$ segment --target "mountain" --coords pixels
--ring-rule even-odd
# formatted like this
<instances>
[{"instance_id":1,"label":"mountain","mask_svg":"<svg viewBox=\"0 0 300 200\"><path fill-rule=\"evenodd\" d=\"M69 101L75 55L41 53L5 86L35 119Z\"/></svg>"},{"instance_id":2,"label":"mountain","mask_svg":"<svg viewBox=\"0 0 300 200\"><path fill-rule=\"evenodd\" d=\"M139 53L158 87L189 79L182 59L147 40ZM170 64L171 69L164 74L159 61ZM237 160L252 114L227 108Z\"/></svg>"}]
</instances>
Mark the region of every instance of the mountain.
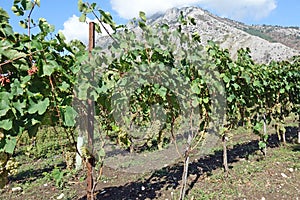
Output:
<instances>
[{"instance_id":1,"label":"mountain","mask_svg":"<svg viewBox=\"0 0 300 200\"><path fill-rule=\"evenodd\" d=\"M300 55L300 27L291 27L269 26L265 25L261 26L251 26L232 20L216 16L198 7L186 7L180 9L174 8L169 10L163 14L157 14L150 17L148 23L151 24L157 24L165 23L169 25L170 27L178 25L178 20L181 10L185 16L187 16L195 18L197 25L192 31L196 31L200 33L202 43L205 45L209 39L219 44L221 48L227 48L235 59L236 55L237 49L249 47L251 51L251 55L254 60L261 63L267 63L272 60L285 60L295 55Z\"/></svg>"},{"instance_id":2,"label":"mountain","mask_svg":"<svg viewBox=\"0 0 300 200\"><path fill-rule=\"evenodd\" d=\"M240 22L216 16L207 11L197 7L186 7L181 9L175 8L171 9L163 13L158 13L148 18L147 23L153 27L158 24L168 24L171 29L177 28L179 24L178 18L179 18L181 11L185 17L191 17L195 18L196 26L191 26L182 31L198 32L201 38L202 45L206 45L208 40L211 40L219 44L221 48L228 49L231 54L233 59L235 59L237 54L237 49L249 47L253 60L260 63L268 63L272 60L287 60L296 55L300 55L300 27L286 27L265 25L259 26L252 25L252 26L244 24ZM97 45L104 47L113 41L106 35L97 41ZM132 31L139 35L140 31L136 25L128 23L127 27Z\"/></svg>"},{"instance_id":3,"label":"mountain","mask_svg":"<svg viewBox=\"0 0 300 200\"><path fill-rule=\"evenodd\" d=\"M237 28L242 30L250 34L260 37L269 41L273 43L278 42L297 50L300 50L300 27L285 27L281 26L261 25L251 25L253 26L246 25L242 23L231 21L233 20L225 19L226 20Z\"/></svg>"}]
</instances>

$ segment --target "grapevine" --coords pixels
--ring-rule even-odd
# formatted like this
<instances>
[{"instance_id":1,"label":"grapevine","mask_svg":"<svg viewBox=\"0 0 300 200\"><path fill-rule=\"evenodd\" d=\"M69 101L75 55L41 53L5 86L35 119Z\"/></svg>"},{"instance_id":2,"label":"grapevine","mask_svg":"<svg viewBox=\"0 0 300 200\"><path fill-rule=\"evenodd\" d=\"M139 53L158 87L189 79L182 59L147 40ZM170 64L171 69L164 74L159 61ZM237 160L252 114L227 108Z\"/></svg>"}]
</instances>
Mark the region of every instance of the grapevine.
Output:
<instances>
[{"instance_id":1,"label":"grapevine","mask_svg":"<svg viewBox=\"0 0 300 200\"><path fill-rule=\"evenodd\" d=\"M184 121L184 131L190 130L189 144L184 155L188 162L189 153L211 129L210 123L214 118L221 118L219 126L214 129L223 140L225 148L228 131L242 125L249 128L260 137L259 147L266 153L269 132L266 127L269 123L275 122L279 136L285 138L284 120L292 111L300 116L300 58L295 57L288 61L273 61L267 64L256 63L252 60L249 48L237 50L237 59L233 59L227 49L222 49L212 41L205 47L201 45L201 38L198 33L189 32L191 26L195 26L195 19L186 17L182 12L175 27L164 24L148 25L144 12L140 12L140 18L131 21L132 25L139 31L139 35L125 26L116 26L110 14L98 8L96 4L88 4L79 0L80 20L85 21L88 14L95 15L99 11L97 30L107 22L115 32L109 35L106 43L92 51L92 56L89 60L85 45L75 39L67 44L65 36L61 33L53 34L55 28L42 18L36 23L40 31L36 34L15 34L9 22L9 15L0 7L0 65L1 69L0 82L0 189L6 185L8 176L16 173L18 163L14 161L13 157L18 138L26 132L33 138L41 125L58 126L72 130L76 129L76 118L86 110L74 107L74 101L85 102L88 98L96 102L96 118L99 122L101 131L118 145L121 145L134 151L142 147L162 149L166 141L176 143L175 127L179 120ZM38 0L16 0L13 6L14 13L22 16L41 4ZM81 151L85 159L94 158L93 152L84 147ZM153 109L164 114L165 124L156 120ZM216 96L226 94L226 104L217 104ZM130 114L118 121L116 115L125 110ZM102 168L105 153L102 147L98 152ZM124 101L116 95L129 98L128 111L123 106ZM73 165L74 154L67 154L69 168ZM96 81L89 81L90 73L94 73L100 78ZM30 31L31 20L24 20L22 24ZM133 88L129 96L124 87ZM138 130L133 128L143 126L152 128ZM136 132L145 133L144 137L137 136ZM189 97L183 86L190 89ZM190 52L189 48L200 50ZM226 111L222 117L222 107ZM179 98L179 95L192 98ZM177 42L169 44L171 39ZM169 77L175 78L170 82ZM159 82L158 77L163 77ZM200 64L203 68L199 69Z\"/></svg>"}]
</instances>

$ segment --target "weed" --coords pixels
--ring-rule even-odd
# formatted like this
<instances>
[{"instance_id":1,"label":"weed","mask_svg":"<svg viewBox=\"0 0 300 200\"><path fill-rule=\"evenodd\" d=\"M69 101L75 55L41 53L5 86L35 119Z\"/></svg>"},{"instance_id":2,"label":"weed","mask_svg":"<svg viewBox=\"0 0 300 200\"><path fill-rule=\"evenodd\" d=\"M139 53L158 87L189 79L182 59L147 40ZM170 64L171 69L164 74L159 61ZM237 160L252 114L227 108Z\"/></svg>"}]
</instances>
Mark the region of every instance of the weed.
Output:
<instances>
[{"instance_id":1,"label":"weed","mask_svg":"<svg viewBox=\"0 0 300 200\"><path fill-rule=\"evenodd\" d=\"M210 200L214 199L219 196L218 193L212 192L209 193L205 192L201 189L196 189L198 190L194 190L192 194L190 195L191 197L189 199L205 200Z\"/></svg>"},{"instance_id":2,"label":"weed","mask_svg":"<svg viewBox=\"0 0 300 200\"><path fill-rule=\"evenodd\" d=\"M45 172L42 174L44 175L46 180L50 181L54 180L55 182L56 187L60 188L61 189L62 189L65 183L64 177L65 173L65 171L61 170L58 168L54 168L51 173Z\"/></svg>"}]
</instances>

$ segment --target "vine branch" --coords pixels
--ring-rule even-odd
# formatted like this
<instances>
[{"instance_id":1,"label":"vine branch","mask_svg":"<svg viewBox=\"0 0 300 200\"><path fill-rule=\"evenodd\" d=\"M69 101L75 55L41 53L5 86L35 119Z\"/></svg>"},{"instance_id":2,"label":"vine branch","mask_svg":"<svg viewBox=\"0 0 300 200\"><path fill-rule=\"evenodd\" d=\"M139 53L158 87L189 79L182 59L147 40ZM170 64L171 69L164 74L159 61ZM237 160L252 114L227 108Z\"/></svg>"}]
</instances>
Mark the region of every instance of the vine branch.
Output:
<instances>
[{"instance_id":1,"label":"vine branch","mask_svg":"<svg viewBox=\"0 0 300 200\"><path fill-rule=\"evenodd\" d=\"M31 15L35 7L36 3L34 0L33 4L32 8L31 8L27 17L27 21L28 27L27 26L28 31L28 35L31 41L31 34L30 29L31 29L30 25Z\"/></svg>"},{"instance_id":2,"label":"vine branch","mask_svg":"<svg viewBox=\"0 0 300 200\"><path fill-rule=\"evenodd\" d=\"M102 21L97 15L94 11L95 10L91 9L91 7L89 3L87 3L88 7L92 10L93 15L95 16L97 20L103 28L107 34L108 34L110 38L114 40L114 42L117 42L115 38L111 35L107 28L105 27L103 22Z\"/></svg>"},{"instance_id":3,"label":"vine branch","mask_svg":"<svg viewBox=\"0 0 300 200\"><path fill-rule=\"evenodd\" d=\"M24 55L20 56L17 57L9 60L4 61L6 62L0 63L0 67L4 66L5 65L21 59L26 57L30 57L34 54L41 52L45 51L44 50L43 48L43 50L39 50L32 53L31 51L29 54L25 54L25 57Z\"/></svg>"}]
</instances>

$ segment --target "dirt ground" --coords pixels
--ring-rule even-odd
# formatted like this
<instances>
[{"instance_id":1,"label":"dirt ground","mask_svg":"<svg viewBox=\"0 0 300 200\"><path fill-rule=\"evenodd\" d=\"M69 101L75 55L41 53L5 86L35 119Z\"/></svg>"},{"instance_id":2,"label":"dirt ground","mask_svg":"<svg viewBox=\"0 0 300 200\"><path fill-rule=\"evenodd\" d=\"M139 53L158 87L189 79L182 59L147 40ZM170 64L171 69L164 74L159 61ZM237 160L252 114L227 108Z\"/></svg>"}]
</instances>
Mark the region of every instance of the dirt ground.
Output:
<instances>
[{"instance_id":1,"label":"dirt ground","mask_svg":"<svg viewBox=\"0 0 300 200\"><path fill-rule=\"evenodd\" d=\"M256 199L261 200L284 199L288 200L293 199L297 200L300 199L300 148L299 144L295 144L296 132L296 128L291 127L287 135L288 144L284 146L280 145L276 135L272 135L269 139L268 153L266 157L263 156L258 148L258 139L252 134L239 134L232 137L228 145L228 160L230 168L229 173L224 173L222 161L222 151L217 146L214 152L206 156L194 154L191 159L188 176L187 199ZM155 170L151 168L151 162L143 161L143 169L147 169L148 165L150 170L138 171L127 171L121 168L112 168L110 164L104 167L102 179L97 186L95 195L96 199L119 200L159 199L164 200L178 199L182 181L182 176L183 164L179 159L171 164L167 165ZM27 165L32 167L14 176L10 177L10 183L5 189L1 190L0 199L6 200L7 199L61 199L75 199L82 200L86 199L85 192L85 187L84 172L69 174L64 175L64 184L62 188L58 188L54 180L48 180L44 178L45 172L49 173L53 170L54 166L50 164L44 164L43 167L38 167L43 160L28 160ZM12 188L19 187L23 188L20 191L12 192ZM65 167L62 162L59 166L63 169Z\"/></svg>"}]
</instances>

